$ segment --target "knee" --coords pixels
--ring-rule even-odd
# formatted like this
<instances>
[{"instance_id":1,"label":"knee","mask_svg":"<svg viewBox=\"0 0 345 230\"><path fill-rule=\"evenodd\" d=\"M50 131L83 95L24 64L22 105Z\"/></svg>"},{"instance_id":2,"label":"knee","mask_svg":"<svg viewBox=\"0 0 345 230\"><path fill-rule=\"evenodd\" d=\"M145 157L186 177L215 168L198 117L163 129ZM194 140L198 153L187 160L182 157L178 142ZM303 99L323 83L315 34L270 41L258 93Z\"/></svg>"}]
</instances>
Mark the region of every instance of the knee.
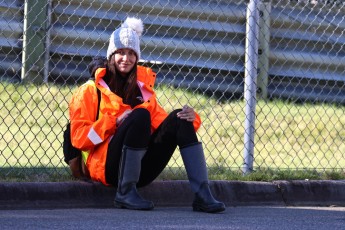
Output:
<instances>
[{"instance_id":1,"label":"knee","mask_svg":"<svg viewBox=\"0 0 345 230\"><path fill-rule=\"evenodd\" d=\"M143 108L139 108L137 109L136 109L132 111L132 115L135 116L135 120L141 122L146 123L150 123L151 119L150 114L148 110Z\"/></svg>"},{"instance_id":2,"label":"knee","mask_svg":"<svg viewBox=\"0 0 345 230\"><path fill-rule=\"evenodd\" d=\"M177 113L182 111L182 109L177 109L173 111L170 114L171 118L174 120L177 125L186 125L187 127L189 126L193 128L194 131L193 123L184 119L179 118L177 115Z\"/></svg>"},{"instance_id":3,"label":"knee","mask_svg":"<svg viewBox=\"0 0 345 230\"><path fill-rule=\"evenodd\" d=\"M182 109L176 109L172 111L171 114L173 115L177 115L177 113L182 111Z\"/></svg>"},{"instance_id":4,"label":"knee","mask_svg":"<svg viewBox=\"0 0 345 230\"><path fill-rule=\"evenodd\" d=\"M174 122L180 122L181 120L181 119L177 117L177 113L183 110L181 109L176 109L172 111L169 115L171 118L172 119L176 121Z\"/></svg>"},{"instance_id":5,"label":"knee","mask_svg":"<svg viewBox=\"0 0 345 230\"><path fill-rule=\"evenodd\" d=\"M150 131L151 127L151 118L150 114L148 110L143 108L139 108L134 110L133 109L131 116L132 114L132 125L141 130L146 130Z\"/></svg>"}]
</instances>

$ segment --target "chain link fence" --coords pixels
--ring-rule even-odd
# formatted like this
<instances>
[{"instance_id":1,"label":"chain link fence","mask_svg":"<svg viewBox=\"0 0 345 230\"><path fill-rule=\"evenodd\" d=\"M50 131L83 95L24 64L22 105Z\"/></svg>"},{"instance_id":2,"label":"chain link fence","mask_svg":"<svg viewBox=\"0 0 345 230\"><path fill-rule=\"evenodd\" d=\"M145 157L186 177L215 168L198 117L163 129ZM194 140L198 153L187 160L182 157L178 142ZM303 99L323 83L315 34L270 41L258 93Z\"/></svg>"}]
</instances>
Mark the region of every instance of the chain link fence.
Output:
<instances>
[{"instance_id":1,"label":"chain link fence","mask_svg":"<svg viewBox=\"0 0 345 230\"><path fill-rule=\"evenodd\" d=\"M68 121L68 103L75 88L88 79L87 65L95 54L105 56L110 34L129 16L141 17L145 25L145 31L141 42L142 56L140 64L152 67L157 74L156 84L159 100L168 111L188 103L198 111L204 121L198 134L204 145L208 166L217 169L242 170L247 159L251 160L250 170L270 169L285 170L311 169L320 171L331 170L343 170L345 149L345 4L341 1L298 0L284 1L250 1L256 7L252 11L247 1L215 0L210 1L198 0L161 0L155 1L133 0L114 1L102 0L53 0L47 1L25 0L0 0L0 120L0 169L8 175L14 172L24 177L28 170L47 170L51 173L67 171L63 161L62 145L63 131ZM176 152L168 166L182 169L183 163ZM249 97L245 96L253 84L254 90ZM249 85L246 80L251 76L253 80ZM249 101L255 102L247 111Z\"/></svg>"}]
</instances>

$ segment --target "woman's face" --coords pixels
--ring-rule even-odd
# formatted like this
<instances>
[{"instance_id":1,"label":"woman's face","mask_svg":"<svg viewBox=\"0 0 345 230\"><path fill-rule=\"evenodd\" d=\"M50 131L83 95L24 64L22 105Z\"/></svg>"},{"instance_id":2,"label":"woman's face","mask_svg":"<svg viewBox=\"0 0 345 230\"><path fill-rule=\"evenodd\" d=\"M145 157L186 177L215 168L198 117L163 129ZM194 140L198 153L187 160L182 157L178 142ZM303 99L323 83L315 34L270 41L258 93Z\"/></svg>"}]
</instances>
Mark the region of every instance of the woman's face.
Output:
<instances>
[{"instance_id":1,"label":"woman's face","mask_svg":"<svg viewBox=\"0 0 345 230\"><path fill-rule=\"evenodd\" d=\"M134 66L135 64L136 66L137 58L136 54L133 50L126 48L122 49L120 49L115 52L114 57L115 61L114 61L116 69L120 72L122 76L126 76L132 69Z\"/></svg>"}]
</instances>

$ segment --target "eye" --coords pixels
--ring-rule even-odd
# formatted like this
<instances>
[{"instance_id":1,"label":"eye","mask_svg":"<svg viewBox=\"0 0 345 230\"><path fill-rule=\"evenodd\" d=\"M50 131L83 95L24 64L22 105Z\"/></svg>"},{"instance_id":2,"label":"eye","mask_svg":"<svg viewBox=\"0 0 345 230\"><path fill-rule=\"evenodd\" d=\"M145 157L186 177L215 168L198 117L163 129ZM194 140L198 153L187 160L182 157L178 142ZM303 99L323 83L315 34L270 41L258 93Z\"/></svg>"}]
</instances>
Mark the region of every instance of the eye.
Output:
<instances>
[{"instance_id":1,"label":"eye","mask_svg":"<svg viewBox=\"0 0 345 230\"><path fill-rule=\"evenodd\" d=\"M130 50L129 49L128 55L131 56L135 56L136 55L134 51Z\"/></svg>"},{"instance_id":2,"label":"eye","mask_svg":"<svg viewBox=\"0 0 345 230\"><path fill-rule=\"evenodd\" d=\"M116 54L123 55L125 55L125 52L122 50L118 50L114 53Z\"/></svg>"}]
</instances>

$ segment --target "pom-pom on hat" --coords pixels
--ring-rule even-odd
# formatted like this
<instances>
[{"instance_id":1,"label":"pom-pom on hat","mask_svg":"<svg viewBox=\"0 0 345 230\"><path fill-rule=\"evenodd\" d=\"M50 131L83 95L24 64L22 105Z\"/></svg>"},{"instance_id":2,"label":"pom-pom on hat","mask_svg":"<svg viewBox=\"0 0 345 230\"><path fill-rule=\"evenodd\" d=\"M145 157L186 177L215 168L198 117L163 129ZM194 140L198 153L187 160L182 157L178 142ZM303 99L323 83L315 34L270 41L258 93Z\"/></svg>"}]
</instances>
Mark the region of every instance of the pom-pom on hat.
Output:
<instances>
[{"instance_id":1,"label":"pom-pom on hat","mask_svg":"<svg viewBox=\"0 0 345 230\"><path fill-rule=\"evenodd\" d=\"M132 49L136 54L137 56L137 60L139 60L140 56L140 37L143 33L144 27L142 20L137 18L132 17L128 17L122 25L112 33L110 37L109 44L107 52L107 59L109 60L111 56L115 52L119 49L126 48Z\"/></svg>"}]
</instances>

